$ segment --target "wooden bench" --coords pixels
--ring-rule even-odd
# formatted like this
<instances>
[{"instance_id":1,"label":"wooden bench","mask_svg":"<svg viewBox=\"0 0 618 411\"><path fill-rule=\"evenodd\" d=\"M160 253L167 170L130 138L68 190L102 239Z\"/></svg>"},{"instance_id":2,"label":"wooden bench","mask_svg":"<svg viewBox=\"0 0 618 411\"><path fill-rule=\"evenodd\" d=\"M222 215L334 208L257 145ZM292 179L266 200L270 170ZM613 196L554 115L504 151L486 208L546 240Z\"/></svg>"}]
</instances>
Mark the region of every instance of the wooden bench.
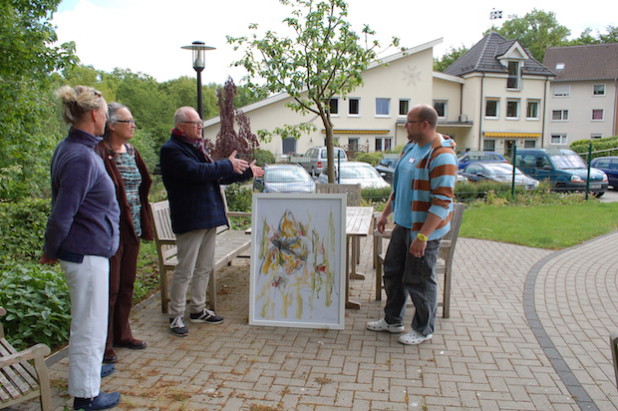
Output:
<instances>
[{"instance_id":1,"label":"wooden bench","mask_svg":"<svg viewBox=\"0 0 618 411\"><path fill-rule=\"evenodd\" d=\"M169 306L168 272L173 272L178 262L177 259L176 238L171 225L169 205L168 201L150 203L152 212L155 242L158 254L159 276L162 312L167 314ZM225 228L217 232L217 240L213 273L210 277L207 295L207 302L212 310L216 310L216 271L226 265L230 265L234 258L238 257L250 248L251 238L245 231L233 230ZM235 212L227 212L228 219L232 217L250 217L251 213Z\"/></svg>"},{"instance_id":2,"label":"wooden bench","mask_svg":"<svg viewBox=\"0 0 618 411\"><path fill-rule=\"evenodd\" d=\"M439 258L435 268L436 275L444 275L443 296L443 301L441 304L443 308L443 318L450 318L450 300L453 265L453 260L455 252L455 247L458 239L465 206L459 203L453 203L453 216L451 222L451 229L448 234L443 237L440 243ZM375 229L374 236L374 253L376 253L376 300L381 300L383 285L382 280L383 264L386 252L382 252L381 243L383 238L390 238L390 232L380 233ZM376 242L379 241L379 250Z\"/></svg>"},{"instance_id":3,"label":"wooden bench","mask_svg":"<svg viewBox=\"0 0 618 411\"><path fill-rule=\"evenodd\" d=\"M4 329L0 322L0 409L39 397L42 411L51 411L52 407L50 384L48 370L45 359L51 352L50 348L44 344L39 344L19 352L4 338ZM5 316L6 310L0 306L0 316Z\"/></svg>"}]
</instances>

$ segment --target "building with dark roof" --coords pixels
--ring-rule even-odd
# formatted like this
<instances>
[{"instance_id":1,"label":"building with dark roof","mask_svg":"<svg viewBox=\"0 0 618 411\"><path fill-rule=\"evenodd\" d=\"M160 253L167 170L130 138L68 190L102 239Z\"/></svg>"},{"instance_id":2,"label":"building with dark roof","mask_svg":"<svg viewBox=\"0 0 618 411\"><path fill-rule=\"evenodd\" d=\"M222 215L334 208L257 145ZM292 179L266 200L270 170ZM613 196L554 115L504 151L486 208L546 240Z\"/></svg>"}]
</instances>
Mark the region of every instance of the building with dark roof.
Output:
<instances>
[{"instance_id":1,"label":"building with dark roof","mask_svg":"<svg viewBox=\"0 0 618 411\"><path fill-rule=\"evenodd\" d=\"M545 53L544 64L557 75L552 81L548 102L548 128L550 136L549 144L555 146L567 146L577 140L599 138L618 135L617 119L618 115L618 43L561 47L549 47Z\"/></svg>"},{"instance_id":2,"label":"building with dark roof","mask_svg":"<svg viewBox=\"0 0 618 411\"><path fill-rule=\"evenodd\" d=\"M490 32L477 43L466 53L445 70L444 77L463 79L463 85L453 82L452 87L460 90L460 119L468 121L469 127L464 131L459 128L456 140L460 151L475 150L496 151L510 156L515 146L522 148L540 147L544 145L546 135L545 124L546 102L550 81L555 76L554 72L533 58L531 54L516 40L508 40L495 32ZM440 101L442 91L434 85L434 101ZM448 129L444 123L442 129L450 134Z\"/></svg>"}]
</instances>

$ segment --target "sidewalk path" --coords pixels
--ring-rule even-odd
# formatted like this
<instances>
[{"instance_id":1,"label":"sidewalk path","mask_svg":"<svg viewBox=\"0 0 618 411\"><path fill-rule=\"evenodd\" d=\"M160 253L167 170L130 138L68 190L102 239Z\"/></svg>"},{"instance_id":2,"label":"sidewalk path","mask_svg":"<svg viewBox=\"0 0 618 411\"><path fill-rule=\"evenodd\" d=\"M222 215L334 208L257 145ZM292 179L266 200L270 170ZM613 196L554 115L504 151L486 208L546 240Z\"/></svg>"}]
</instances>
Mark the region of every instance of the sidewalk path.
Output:
<instances>
[{"instance_id":1,"label":"sidewalk path","mask_svg":"<svg viewBox=\"0 0 618 411\"><path fill-rule=\"evenodd\" d=\"M364 281L352 280L351 296L362 303L361 310L346 310L346 330L336 331L248 326L248 300L249 268L247 260L237 260L223 271L219 289L220 313L227 319L219 326L191 324L188 338L172 337L167 327L167 316L160 313L158 294L135 309L133 323L134 335L147 341L150 347L142 351L120 350L116 374L104 380L103 391L120 391L124 396L118 410L440 410L444 409L537 410L618 409L618 399L608 341L611 332L618 330L618 252L618 232L560 252L465 238L458 242L453 283L451 319L439 319L433 341L415 347L398 344L396 335L365 330L365 322L381 317L383 302L373 301L374 274L371 258L371 238L364 239L360 271L368 275ZM56 410L70 403L65 390L67 358L52 366ZM406 329L413 315L409 311L406 315Z\"/></svg>"}]
</instances>

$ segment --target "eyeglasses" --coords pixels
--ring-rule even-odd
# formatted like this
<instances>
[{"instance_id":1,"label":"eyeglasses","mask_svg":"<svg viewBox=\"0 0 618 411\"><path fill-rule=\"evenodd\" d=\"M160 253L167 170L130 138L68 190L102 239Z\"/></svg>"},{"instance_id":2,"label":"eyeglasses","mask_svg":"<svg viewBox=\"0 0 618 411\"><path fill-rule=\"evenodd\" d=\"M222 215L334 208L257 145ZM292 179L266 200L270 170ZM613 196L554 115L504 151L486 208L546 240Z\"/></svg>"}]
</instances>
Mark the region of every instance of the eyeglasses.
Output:
<instances>
[{"instance_id":1,"label":"eyeglasses","mask_svg":"<svg viewBox=\"0 0 618 411\"><path fill-rule=\"evenodd\" d=\"M203 122L201 120L199 121L183 121L180 123L185 124L191 124L197 126L203 126Z\"/></svg>"},{"instance_id":2,"label":"eyeglasses","mask_svg":"<svg viewBox=\"0 0 618 411\"><path fill-rule=\"evenodd\" d=\"M129 120L117 120L116 122L120 123L124 123L136 125L136 124L135 120L131 119Z\"/></svg>"}]
</instances>

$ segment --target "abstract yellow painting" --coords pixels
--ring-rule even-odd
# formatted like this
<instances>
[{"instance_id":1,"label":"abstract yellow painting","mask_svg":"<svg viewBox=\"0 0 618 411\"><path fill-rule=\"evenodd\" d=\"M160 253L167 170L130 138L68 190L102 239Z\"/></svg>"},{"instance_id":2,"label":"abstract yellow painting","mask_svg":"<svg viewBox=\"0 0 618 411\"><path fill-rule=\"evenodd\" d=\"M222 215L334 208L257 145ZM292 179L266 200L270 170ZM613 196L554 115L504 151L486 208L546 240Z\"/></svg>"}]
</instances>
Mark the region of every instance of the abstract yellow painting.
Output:
<instances>
[{"instance_id":1,"label":"abstract yellow painting","mask_svg":"<svg viewBox=\"0 0 618 411\"><path fill-rule=\"evenodd\" d=\"M337 194L254 194L253 205L250 323L257 325L269 325L343 329L344 323L345 217L345 195Z\"/></svg>"}]
</instances>

